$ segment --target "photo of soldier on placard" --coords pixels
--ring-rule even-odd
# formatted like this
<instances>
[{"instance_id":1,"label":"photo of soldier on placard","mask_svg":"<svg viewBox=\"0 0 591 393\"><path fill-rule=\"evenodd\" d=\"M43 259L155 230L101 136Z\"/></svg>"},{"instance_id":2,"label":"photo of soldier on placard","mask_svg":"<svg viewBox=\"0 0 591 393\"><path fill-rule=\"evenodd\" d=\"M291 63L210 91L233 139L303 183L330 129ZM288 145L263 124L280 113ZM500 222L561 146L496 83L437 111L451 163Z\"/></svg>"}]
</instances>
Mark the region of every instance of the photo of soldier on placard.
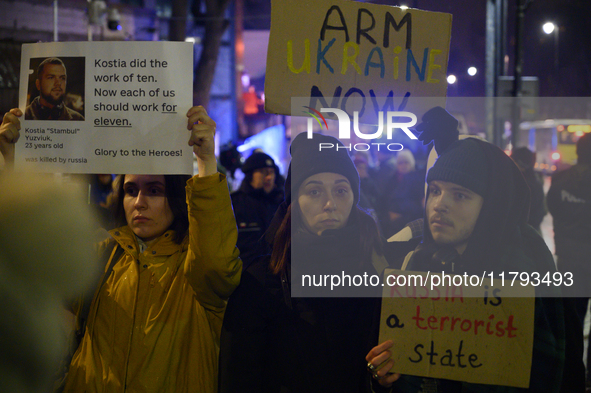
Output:
<instances>
[{"instance_id":1,"label":"photo of soldier on placard","mask_svg":"<svg viewBox=\"0 0 591 393\"><path fill-rule=\"evenodd\" d=\"M84 91L85 57L51 57L47 58L30 58L29 84L25 114L25 120L84 120Z\"/></svg>"}]
</instances>

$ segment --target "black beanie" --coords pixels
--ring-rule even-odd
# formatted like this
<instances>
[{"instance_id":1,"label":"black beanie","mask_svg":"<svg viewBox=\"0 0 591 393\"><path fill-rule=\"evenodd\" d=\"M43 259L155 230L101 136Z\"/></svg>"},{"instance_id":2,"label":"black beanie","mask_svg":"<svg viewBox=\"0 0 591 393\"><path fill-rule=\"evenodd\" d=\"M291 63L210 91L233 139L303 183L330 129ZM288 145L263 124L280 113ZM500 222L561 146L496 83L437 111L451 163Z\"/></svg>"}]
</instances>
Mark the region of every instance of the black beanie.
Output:
<instances>
[{"instance_id":1,"label":"black beanie","mask_svg":"<svg viewBox=\"0 0 591 393\"><path fill-rule=\"evenodd\" d=\"M252 153L244 163L242 167L242 172L246 174L260 168L275 168L275 163L273 159L268 155L264 153L260 152Z\"/></svg>"},{"instance_id":2,"label":"black beanie","mask_svg":"<svg viewBox=\"0 0 591 393\"><path fill-rule=\"evenodd\" d=\"M438 159L429 171L427 177L427 183L436 180L444 181L454 183L466 188L484 197L484 195L487 190L487 167L485 155L477 141L468 138L454 142Z\"/></svg>"},{"instance_id":3,"label":"black beanie","mask_svg":"<svg viewBox=\"0 0 591 393\"><path fill-rule=\"evenodd\" d=\"M328 172L340 174L344 176L349 180L354 196L354 205L358 204L360 192L360 184L359 175L355 166L343 144L337 139L331 136L313 133L312 139L307 139L307 132L296 135L291 144L290 151L292 156L285 185L285 199L287 203L291 203L291 194L293 190L297 191L302 183L309 177L319 173ZM319 149L321 143L326 144L330 144L333 146L328 148L329 145L322 145L322 150Z\"/></svg>"}]
</instances>

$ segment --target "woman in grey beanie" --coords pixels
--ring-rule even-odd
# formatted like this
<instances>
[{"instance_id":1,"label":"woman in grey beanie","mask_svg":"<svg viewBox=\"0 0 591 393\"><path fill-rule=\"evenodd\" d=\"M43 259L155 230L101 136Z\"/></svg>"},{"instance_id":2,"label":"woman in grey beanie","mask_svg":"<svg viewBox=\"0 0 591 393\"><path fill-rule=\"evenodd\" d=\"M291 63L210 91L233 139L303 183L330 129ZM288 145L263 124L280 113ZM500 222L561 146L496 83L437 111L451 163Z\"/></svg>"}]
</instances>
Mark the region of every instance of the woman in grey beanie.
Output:
<instances>
[{"instance_id":1,"label":"woman in grey beanie","mask_svg":"<svg viewBox=\"0 0 591 393\"><path fill-rule=\"evenodd\" d=\"M285 186L286 198L265 236L272 248L271 255L262 256L244 272L241 284L231 297L225 317L222 343L220 384L221 392L360 392L368 382L363 357L369 348L373 319L379 299L365 296L380 295L375 287L347 285L331 287L331 281L318 285L318 277L378 275L386 265L376 224L370 216L358 207L359 195L359 176L347 150L336 138L315 133L310 140L305 133L294 138L291 147L292 158ZM320 150L321 143L331 143L333 148ZM317 284L308 285L306 275Z\"/></svg>"}]
</instances>

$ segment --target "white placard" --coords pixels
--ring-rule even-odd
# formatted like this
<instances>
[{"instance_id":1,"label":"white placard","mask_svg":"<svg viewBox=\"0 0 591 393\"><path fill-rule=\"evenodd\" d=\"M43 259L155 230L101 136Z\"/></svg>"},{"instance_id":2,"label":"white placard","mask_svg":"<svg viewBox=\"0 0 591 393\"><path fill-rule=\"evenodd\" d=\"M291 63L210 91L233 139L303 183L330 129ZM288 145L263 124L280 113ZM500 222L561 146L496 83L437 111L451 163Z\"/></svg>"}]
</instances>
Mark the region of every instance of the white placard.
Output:
<instances>
[{"instance_id":1,"label":"white placard","mask_svg":"<svg viewBox=\"0 0 591 393\"><path fill-rule=\"evenodd\" d=\"M188 174L192 174L192 150L188 145L189 134L186 114L192 103L193 67L193 48L191 43L177 42L67 42L55 43L24 44L22 48L19 106L25 114L21 119L21 138L17 144L15 170L33 172L78 173ZM54 61L45 63L42 74L38 76L39 65L47 58L59 58L64 67ZM53 101L59 109L52 109L42 104ZM63 99L63 106L73 108L67 111L59 107ZM63 67L66 75L64 85Z\"/></svg>"}]
</instances>

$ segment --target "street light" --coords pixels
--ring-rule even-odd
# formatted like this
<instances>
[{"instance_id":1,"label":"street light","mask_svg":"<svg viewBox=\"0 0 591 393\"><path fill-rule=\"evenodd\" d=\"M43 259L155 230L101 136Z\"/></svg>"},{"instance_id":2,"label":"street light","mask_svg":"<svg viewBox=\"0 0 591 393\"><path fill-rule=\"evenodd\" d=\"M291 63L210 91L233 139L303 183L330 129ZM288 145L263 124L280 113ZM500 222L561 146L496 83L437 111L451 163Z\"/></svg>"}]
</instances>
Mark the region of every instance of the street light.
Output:
<instances>
[{"instance_id":1,"label":"street light","mask_svg":"<svg viewBox=\"0 0 591 393\"><path fill-rule=\"evenodd\" d=\"M555 30L556 26L551 22L546 22L542 27L543 31L547 34L550 34Z\"/></svg>"},{"instance_id":2,"label":"street light","mask_svg":"<svg viewBox=\"0 0 591 393\"><path fill-rule=\"evenodd\" d=\"M542 27L543 30L545 34L549 35L553 33L554 33L555 48L554 65L557 71L558 71L559 67L559 27L555 24L551 22L546 22Z\"/></svg>"}]
</instances>

